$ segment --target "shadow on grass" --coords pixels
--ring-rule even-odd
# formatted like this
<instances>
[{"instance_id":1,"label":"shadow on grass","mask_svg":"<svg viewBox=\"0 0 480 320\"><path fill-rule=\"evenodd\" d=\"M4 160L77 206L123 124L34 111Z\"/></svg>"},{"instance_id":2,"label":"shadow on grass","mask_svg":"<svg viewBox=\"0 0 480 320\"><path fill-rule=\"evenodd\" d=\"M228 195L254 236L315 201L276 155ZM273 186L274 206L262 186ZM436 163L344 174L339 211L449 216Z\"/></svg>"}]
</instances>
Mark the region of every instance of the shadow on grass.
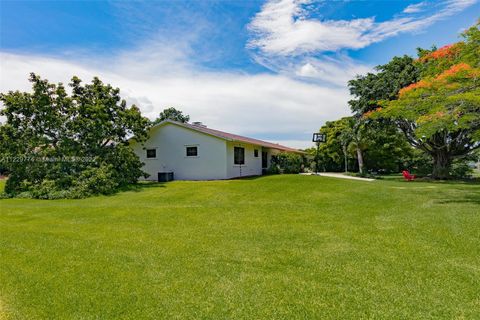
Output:
<instances>
[{"instance_id":1,"label":"shadow on grass","mask_svg":"<svg viewBox=\"0 0 480 320\"><path fill-rule=\"evenodd\" d=\"M272 175L253 175L249 176L235 177L226 180L247 180L245 181L252 180L256 180L269 176L274 176Z\"/></svg>"},{"instance_id":2,"label":"shadow on grass","mask_svg":"<svg viewBox=\"0 0 480 320\"><path fill-rule=\"evenodd\" d=\"M158 188L162 188L166 187L166 183L164 182L146 181L142 181L135 184L131 184L127 186L118 189L116 193L132 191L135 192L140 192L147 189ZM114 195L116 194L111 194Z\"/></svg>"},{"instance_id":3,"label":"shadow on grass","mask_svg":"<svg viewBox=\"0 0 480 320\"><path fill-rule=\"evenodd\" d=\"M480 185L477 181L476 183L469 181L449 181L444 183L452 186L452 188L447 191L446 189L441 195L441 197L437 201L441 204L471 204L480 205ZM480 213L480 208L475 213Z\"/></svg>"},{"instance_id":4,"label":"shadow on grass","mask_svg":"<svg viewBox=\"0 0 480 320\"><path fill-rule=\"evenodd\" d=\"M233 181L237 180L244 181L248 181L253 180L251 181L257 180L264 179L268 177L273 177L292 176L300 176L299 174L291 173L284 173L282 174L270 174L254 175L237 177L226 179L227 181L229 180Z\"/></svg>"},{"instance_id":5,"label":"shadow on grass","mask_svg":"<svg viewBox=\"0 0 480 320\"><path fill-rule=\"evenodd\" d=\"M480 186L480 178L460 179L450 179L444 180L434 179L427 177L418 177L412 181L408 181L401 175L384 175L380 176L387 181L403 182L408 183L429 183L445 185L476 185Z\"/></svg>"},{"instance_id":6,"label":"shadow on grass","mask_svg":"<svg viewBox=\"0 0 480 320\"><path fill-rule=\"evenodd\" d=\"M10 196L4 193L2 189L0 189L0 200L15 199L26 199L47 201L66 200L79 200L88 199L92 197L102 196L111 197L116 196L121 193L131 191L136 192L140 192L144 190L155 188L162 188L166 187L166 183L160 182L147 181L143 181L135 184L131 184L114 190L114 192L107 194L98 194L83 198L64 198L44 199L40 198L26 197Z\"/></svg>"},{"instance_id":7,"label":"shadow on grass","mask_svg":"<svg viewBox=\"0 0 480 320\"><path fill-rule=\"evenodd\" d=\"M449 199L443 199L438 201L438 203L443 204L456 204L454 203L460 204L464 204L469 203L473 204L480 205L480 192L473 192L460 197ZM474 213L480 213L480 206L477 212Z\"/></svg>"},{"instance_id":8,"label":"shadow on grass","mask_svg":"<svg viewBox=\"0 0 480 320\"><path fill-rule=\"evenodd\" d=\"M439 204L469 204L480 205L480 179L477 178L460 180L437 180L429 178L418 178L413 181L407 181L400 175L387 175L385 181L390 181L398 183L402 185L409 186L415 189L425 187L435 188L436 192L438 192L435 196L435 202ZM478 213L480 213L480 209L479 207ZM436 188L441 187L443 188Z\"/></svg>"}]
</instances>

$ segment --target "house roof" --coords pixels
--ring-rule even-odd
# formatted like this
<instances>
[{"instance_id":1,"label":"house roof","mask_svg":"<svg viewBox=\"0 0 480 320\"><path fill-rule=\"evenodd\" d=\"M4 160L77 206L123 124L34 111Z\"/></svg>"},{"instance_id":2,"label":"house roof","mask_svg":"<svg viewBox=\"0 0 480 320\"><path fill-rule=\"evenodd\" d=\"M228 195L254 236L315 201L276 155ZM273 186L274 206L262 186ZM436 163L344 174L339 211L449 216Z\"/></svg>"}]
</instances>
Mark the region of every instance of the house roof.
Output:
<instances>
[{"instance_id":1,"label":"house roof","mask_svg":"<svg viewBox=\"0 0 480 320\"><path fill-rule=\"evenodd\" d=\"M174 124L182 127L196 131L222 139L229 141L235 141L247 143L264 147L269 148L275 149L288 152L301 153L305 152L278 144L252 138L247 137L225 132L218 130L212 129L205 126L193 124L179 122L167 119L156 125L155 127L168 123Z\"/></svg>"}]
</instances>

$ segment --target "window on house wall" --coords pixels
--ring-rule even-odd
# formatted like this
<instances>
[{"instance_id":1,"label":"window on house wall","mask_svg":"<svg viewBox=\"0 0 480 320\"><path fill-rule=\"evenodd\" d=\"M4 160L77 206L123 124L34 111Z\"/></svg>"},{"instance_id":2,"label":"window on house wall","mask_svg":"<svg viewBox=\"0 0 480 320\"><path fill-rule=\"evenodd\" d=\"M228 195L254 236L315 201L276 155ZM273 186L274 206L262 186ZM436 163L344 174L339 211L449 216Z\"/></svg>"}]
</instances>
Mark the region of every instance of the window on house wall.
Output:
<instances>
[{"instance_id":1,"label":"window on house wall","mask_svg":"<svg viewBox=\"0 0 480 320\"><path fill-rule=\"evenodd\" d=\"M186 156L189 157L197 157L198 155L198 148L195 146L189 146L191 147L186 147Z\"/></svg>"},{"instance_id":2,"label":"window on house wall","mask_svg":"<svg viewBox=\"0 0 480 320\"><path fill-rule=\"evenodd\" d=\"M146 158L156 158L156 149L146 149Z\"/></svg>"},{"instance_id":3,"label":"window on house wall","mask_svg":"<svg viewBox=\"0 0 480 320\"><path fill-rule=\"evenodd\" d=\"M245 149L242 147L234 147L234 164L237 165L241 165L245 164Z\"/></svg>"},{"instance_id":4,"label":"window on house wall","mask_svg":"<svg viewBox=\"0 0 480 320\"><path fill-rule=\"evenodd\" d=\"M258 157L259 156L259 152L258 149L254 149L254 157Z\"/></svg>"}]
</instances>

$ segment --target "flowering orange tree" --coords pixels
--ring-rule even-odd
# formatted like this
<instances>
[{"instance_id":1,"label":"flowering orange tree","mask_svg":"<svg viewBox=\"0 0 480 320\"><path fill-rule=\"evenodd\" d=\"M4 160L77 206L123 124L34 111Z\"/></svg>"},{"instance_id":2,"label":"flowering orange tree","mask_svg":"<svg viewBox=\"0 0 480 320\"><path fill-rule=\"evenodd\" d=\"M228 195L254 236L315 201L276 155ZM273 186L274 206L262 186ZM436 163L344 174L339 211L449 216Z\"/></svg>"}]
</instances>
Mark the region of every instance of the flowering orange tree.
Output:
<instances>
[{"instance_id":1,"label":"flowering orange tree","mask_svg":"<svg viewBox=\"0 0 480 320\"><path fill-rule=\"evenodd\" d=\"M421 50L419 59L414 62L420 71L420 80L400 89L396 99L379 101L381 107L364 114L364 117L374 119L388 119L394 122L404 133L408 141L415 147L429 154L434 160L433 178L447 178L453 159L464 157L480 147L480 22L463 33L464 41L435 50Z\"/></svg>"}]
</instances>

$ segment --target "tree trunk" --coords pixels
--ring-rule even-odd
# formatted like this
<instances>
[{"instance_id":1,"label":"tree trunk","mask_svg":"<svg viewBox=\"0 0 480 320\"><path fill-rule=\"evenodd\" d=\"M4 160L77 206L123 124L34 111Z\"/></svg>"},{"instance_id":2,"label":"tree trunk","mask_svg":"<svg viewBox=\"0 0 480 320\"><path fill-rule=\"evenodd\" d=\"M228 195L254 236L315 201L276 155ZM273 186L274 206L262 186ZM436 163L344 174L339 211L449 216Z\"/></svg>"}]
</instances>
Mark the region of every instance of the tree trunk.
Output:
<instances>
[{"instance_id":1,"label":"tree trunk","mask_svg":"<svg viewBox=\"0 0 480 320\"><path fill-rule=\"evenodd\" d=\"M357 158L359 167L359 171L361 175L362 173L363 175L364 171L363 154L361 149L357 147L356 150L357 154Z\"/></svg>"},{"instance_id":2,"label":"tree trunk","mask_svg":"<svg viewBox=\"0 0 480 320\"><path fill-rule=\"evenodd\" d=\"M432 154L433 160L433 170L432 177L435 179L445 179L449 178L449 174L452 161L451 157L449 156L447 152L445 152L439 151L439 152Z\"/></svg>"}]
</instances>

